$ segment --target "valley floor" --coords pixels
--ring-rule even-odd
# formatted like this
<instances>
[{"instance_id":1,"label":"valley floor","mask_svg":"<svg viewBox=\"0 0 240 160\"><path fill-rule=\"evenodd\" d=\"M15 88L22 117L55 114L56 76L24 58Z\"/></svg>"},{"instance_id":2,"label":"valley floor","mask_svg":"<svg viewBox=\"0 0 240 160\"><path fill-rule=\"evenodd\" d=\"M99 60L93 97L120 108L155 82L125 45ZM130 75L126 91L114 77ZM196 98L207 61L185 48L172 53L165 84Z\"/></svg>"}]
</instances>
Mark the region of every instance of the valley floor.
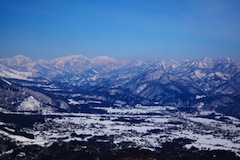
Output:
<instances>
[{"instance_id":1,"label":"valley floor","mask_svg":"<svg viewBox=\"0 0 240 160\"><path fill-rule=\"evenodd\" d=\"M232 159L240 159L240 120L229 116L224 116L220 114L211 112L201 112L194 114L179 112L175 107L165 106L140 106L132 108L112 108L96 107L95 109L104 110L105 114L67 113L54 113L43 115L35 115L24 112L25 119L33 122L23 127L21 122L25 122L23 117L19 123L18 119L23 113L14 114L15 121L7 116L13 116L13 113L6 113L1 116L0 130L1 138L1 150L0 159L27 159L31 157L35 159L64 159L88 159L125 159L155 159L222 159L225 157Z\"/></svg>"}]
</instances>

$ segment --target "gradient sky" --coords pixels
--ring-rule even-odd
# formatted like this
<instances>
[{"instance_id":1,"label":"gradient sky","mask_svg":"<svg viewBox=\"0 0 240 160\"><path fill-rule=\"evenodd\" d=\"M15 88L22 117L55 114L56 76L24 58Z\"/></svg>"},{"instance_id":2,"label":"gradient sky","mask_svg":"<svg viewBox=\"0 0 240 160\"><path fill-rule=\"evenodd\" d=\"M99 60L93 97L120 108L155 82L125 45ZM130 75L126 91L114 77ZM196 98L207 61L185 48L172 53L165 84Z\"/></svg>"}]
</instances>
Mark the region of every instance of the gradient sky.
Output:
<instances>
[{"instance_id":1,"label":"gradient sky","mask_svg":"<svg viewBox=\"0 0 240 160\"><path fill-rule=\"evenodd\" d=\"M118 58L145 59L161 58L168 59L195 59L205 57L229 57L240 61L240 0L0 0L0 57L10 57L19 54L27 56L33 59L50 59L61 56L65 56L73 54L81 54L89 57L93 57L101 55Z\"/></svg>"}]
</instances>

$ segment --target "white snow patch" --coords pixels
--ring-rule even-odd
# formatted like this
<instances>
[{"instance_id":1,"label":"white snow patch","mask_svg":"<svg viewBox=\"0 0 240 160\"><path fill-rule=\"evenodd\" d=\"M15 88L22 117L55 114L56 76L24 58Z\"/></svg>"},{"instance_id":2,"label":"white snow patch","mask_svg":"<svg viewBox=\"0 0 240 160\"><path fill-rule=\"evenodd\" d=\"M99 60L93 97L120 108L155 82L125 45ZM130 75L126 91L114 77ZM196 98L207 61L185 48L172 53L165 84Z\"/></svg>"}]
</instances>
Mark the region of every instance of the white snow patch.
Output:
<instances>
[{"instance_id":1,"label":"white snow patch","mask_svg":"<svg viewBox=\"0 0 240 160\"><path fill-rule=\"evenodd\" d=\"M191 121L198 122L205 124L217 123L221 123L221 122L211 119L204 118L198 117L191 117L189 118Z\"/></svg>"},{"instance_id":2,"label":"white snow patch","mask_svg":"<svg viewBox=\"0 0 240 160\"><path fill-rule=\"evenodd\" d=\"M201 99L207 96L205 95L196 95L196 99Z\"/></svg>"},{"instance_id":3,"label":"white snow patch","mask_svg":"<svg viewBox=\"0 0 240 160\"><path fill-rule=\"evenodd\" d=\"M11 132L15 132L15 130L7 127L4 127L5 129Z\"/></svg>"},{"instance_id":4,"label":"white snow patch","mask_svg":"<svg viewBox=\"0 0 240 160\"><path fill-rule=\"evenodd\" d=\"M199 109L201 109L204 105L204 103L202 102L199 103L195 106Z\"/></svg>"},{"instance_id":5,"label":"white snow patch","mask_svg":"<svg viewBox=\"0 0 240 160\"><path fill-rule=\"evenodd\" d=\"M138 94L144 90L146 88L147 84L145 83L141 85L139 85L139 86L135 91L136 94Z\"/></svg>"},{"instance_id":6,"label":"white snow patch","mask_svg":"<svg viewBox=\"0 0 240 160\"><path fill-rule=\"evenodd\" d=\"M80 101L76 101L72 99L68 99L70 105L71 104L73 105L82 104L78 102Z\"/></svg>"},{"instance_id":7,"label":"white snow patch","mask_svg":"<svg viewBox=\"0 0 240 160\"><path fill-rule=\"evenodd\" d=\"M196 134L192 132L189 132L189 133L185 135L188 135L188 139L189 138L196 140L196 141L191 144L184 145L187 147L185 148L191 148L193 146L197 148L204 149L208 149L212 150L217 149L224 150L228 149L236 152L236 154L239 150L240 146L238 143L234 143L231 141L227 139L217 138L212 135L206 135Z\"/></svg>"},{"instance_id":8,"label":"white snow patch","mask_svg":"<svg viewBox=\"0 0 240 160\"><path fill-rule=\"evenodd\" d=\"M33 97L34 96L30 96L24 100L17 108L18 111L39 111L41 107L41 102L40 102Z\"/></svg>"},{"instance_id":9,"label":"white snow patch","mask_svg":"<svg viewBox=\"0 0 240 160\"><path fill-rule=\"evenodd\" d=\"M4 79L2 79L3 81L9 85L11 85L11 82L8 81Z\"/></svg>"},{"instance_id":10,"label":"white snow patch","mask_svg":"<svg viewBox=\"0 0 240 160\"><path fill-rule=\"evenodd\" d=\"M220 72L215 72L215 74L219 77L224 80L227 80L228 79L228 75L226 75Z\"/></svg>"},{"instance_id":11,"label":"white snow patch","mask_svg":"<svg viewBox=\"0 0 240 160\"><path fill-rule=\"evenodd\" d=\"M206 76L206 74L201 72L200 70L195 70L194 72L195 76L199 78L204 78L202 77Z\"/></svg>"},{"instance_id":12,"label":"white snow patch","mask_svg":"<svg viewBox=\"0 0 240 160\"><path fill-rule=\"evenodd\" d=\"M10 150L8 150L0 154L0 156L13 153L14 150L12 149Z\"/></svg>"}]
</instances>

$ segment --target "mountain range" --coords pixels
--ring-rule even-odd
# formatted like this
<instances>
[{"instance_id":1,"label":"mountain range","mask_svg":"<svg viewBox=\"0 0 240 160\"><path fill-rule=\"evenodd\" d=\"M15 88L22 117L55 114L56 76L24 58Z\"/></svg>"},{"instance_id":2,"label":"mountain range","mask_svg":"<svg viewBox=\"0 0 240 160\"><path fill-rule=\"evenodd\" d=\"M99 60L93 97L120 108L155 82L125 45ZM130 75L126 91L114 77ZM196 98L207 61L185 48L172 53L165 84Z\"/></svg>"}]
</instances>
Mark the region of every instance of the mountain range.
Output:
<instances>
[{"instance_id":1,"label":"mountain range","mask_svg":"<svg viewBox=\"0 0 240 160\"><path fill-rule=\"evenodd\" d=\"M104 56L90 58L80 55L74 55L48 60L38 60L34 61L27 57L20 55L10 58L4 58L0 59L0 92L1 90L0 102L2 110L19 111L44 112L66 111L69 112L87 112L87 109L97 106L114 107L134 107L139 105L148 106L174 106L179 108L179 111L196 112L200 110L210 110L233 116L240 118L240 63L236 62L229 58L218 58L220 59L205 58L198 60L137 60L133 61L111 58ZM96 109L90 111L98 111Z\"/></svg>"}]
</instances>

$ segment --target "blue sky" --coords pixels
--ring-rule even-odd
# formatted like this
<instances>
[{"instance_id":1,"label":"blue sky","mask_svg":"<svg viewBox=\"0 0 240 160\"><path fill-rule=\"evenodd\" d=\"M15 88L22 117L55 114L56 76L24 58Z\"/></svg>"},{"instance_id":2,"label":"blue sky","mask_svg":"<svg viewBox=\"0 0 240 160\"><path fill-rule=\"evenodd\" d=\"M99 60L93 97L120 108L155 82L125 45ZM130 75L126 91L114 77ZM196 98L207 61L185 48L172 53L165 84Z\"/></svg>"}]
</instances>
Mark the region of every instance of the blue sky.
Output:
<instances>
[{"instance_id":1,"label":"blue sky","mask_svg":"<svg viewBox=\"0 0 240 160\"><path fill-rule=\"evenodd\" d=\"M10 57L19 54L27 56L33 59L50 59L61 56L65 56L73 54L80 54L90 57L105 55L111 57L127 59L151 59L155 58L174 59L195 59L205 57L210 57L214 58L223 57L228 57L240 60L240 0L0 0L0 57Z\"/></svg>"}]
</instances>

